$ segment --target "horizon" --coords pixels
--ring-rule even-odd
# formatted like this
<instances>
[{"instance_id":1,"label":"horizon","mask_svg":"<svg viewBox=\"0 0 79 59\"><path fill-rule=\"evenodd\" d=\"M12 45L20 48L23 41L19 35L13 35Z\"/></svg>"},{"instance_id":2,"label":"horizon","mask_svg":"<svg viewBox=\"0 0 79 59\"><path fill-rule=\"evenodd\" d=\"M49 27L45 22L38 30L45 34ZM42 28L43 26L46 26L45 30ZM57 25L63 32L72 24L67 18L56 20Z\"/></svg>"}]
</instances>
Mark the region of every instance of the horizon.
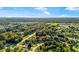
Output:
<instances>
[{"instance_id":1,"label":"horizon","mask_svg":"<svg viewBox=\"0 0 79 59\"><path fill-rule=\"evenodd\" d=\"M79 18L79 17L0 17L1 18Z\"/></svg>"}]
</instances>

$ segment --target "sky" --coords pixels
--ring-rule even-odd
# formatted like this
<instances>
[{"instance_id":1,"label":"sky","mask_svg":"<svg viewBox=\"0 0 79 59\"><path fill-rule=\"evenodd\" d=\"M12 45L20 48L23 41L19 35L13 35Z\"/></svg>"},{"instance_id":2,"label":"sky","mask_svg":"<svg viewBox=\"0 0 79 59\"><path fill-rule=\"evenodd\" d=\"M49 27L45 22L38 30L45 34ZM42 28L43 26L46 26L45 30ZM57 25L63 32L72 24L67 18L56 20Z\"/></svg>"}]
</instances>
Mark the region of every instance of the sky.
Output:
<instances>
[{"instance_id":1,"label":"sky","mask_svg":"<svg viewBox=\"0 0 79 59\"><path fill-rule=\"evenodd\" d=\"M79 7L0 7L0 17L79 17Z\"/></svg>"}]
</instances>

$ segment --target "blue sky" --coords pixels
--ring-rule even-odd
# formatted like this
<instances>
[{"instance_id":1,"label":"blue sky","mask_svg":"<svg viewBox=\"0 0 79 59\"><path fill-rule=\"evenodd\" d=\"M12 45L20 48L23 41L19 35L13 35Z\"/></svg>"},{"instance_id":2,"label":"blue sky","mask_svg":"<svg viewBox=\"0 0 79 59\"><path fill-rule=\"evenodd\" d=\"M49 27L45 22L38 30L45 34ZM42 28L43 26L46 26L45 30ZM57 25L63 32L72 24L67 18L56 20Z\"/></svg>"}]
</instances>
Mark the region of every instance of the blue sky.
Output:
<instances>
[{"instance_id":1,"label":"blue sky","mask_svg":"<svg viewBox=\"0 0 79 59\"><path fill-rule=\"evenodd\" d=\"M77 7L0 7L0 17L79 17L79 8Z\"/></svg>"}]
</instances>

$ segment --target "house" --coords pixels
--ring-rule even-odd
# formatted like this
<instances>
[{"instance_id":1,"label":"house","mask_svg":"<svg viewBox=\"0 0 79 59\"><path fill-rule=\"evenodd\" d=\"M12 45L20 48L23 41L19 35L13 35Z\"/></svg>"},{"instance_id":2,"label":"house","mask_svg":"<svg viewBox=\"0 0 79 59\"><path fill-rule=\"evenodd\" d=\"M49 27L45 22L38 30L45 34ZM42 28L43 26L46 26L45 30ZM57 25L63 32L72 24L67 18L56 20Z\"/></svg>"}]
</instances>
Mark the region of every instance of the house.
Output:
<instances>
[{"instance_id":1,"label":"house","mask_svg":"<svg viewBox=\"0 0 79 59\"><path fill-rule=\"evenodd\" d=\"M44 32L40 31L38 32L36 32L36 39L39 40L46 40L46 34Z\"/></svg>"}]
</instances>

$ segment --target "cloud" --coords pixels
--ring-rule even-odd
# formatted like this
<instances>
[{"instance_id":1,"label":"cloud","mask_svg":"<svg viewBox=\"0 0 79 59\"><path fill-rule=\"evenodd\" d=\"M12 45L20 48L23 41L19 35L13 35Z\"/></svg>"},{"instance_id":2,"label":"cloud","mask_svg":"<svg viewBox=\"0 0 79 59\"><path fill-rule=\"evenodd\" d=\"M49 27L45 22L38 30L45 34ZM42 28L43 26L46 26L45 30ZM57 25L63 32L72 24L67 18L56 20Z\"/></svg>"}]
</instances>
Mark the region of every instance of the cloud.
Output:
<instances>
[{"instance_id":1,"label":"cloud","mask_svg":"<svg viewBox=\"0 0 79 59\"><path fill-rule=\"evenodd\" d=\"M15 15L0 15L0 17L34 17L32 16L27 16Z\"/></svg>"},{"instance_id":2,"label":"cloud","mask_svg":"<svg viewBox=\"0 0 79 59\"><path fill-rule=\"evenodd\" d=\"M75 11L75 10L79 10L79 7L68 7L64 9L66 10Z\"/></svg>"},{"instance_id":3,"label":"cloud","mask_svg":"<svg viewBox=\"0 0 79 59\"><path fill-rule=\"evenodd\" d=\"M51 15L48 11L44 11L44 14L49 15Z\"/></svg>"},{"instance_id":4,"label":"cloud","mask_svg":"<svg viewBox=\"0 0 79 59\"><path fill-rule=\"evenodd\" d=\"M43 7L36 7L38 8L34 8L47 16L50 16L51 14L48 10L47 8Z\"/></svg>"},{"instance_id":5,"label":"cloud","mask_svg":"<svg viewBox=\"0 0 79 59\"><path fill-rule=\"evenodd\" d=\"M79 17L79 16L74 16L73 14L73 16L65 14L61 14L61 15L55 17L73 17L71 18L75 17Z\"/></svg>"},{"instance_id":6,"label":"cloud","mask_svg":"<svg viewBox=\"0 0 79 59\"><path fill-rule=\"evenodd\" d=\"M47 10L47 8L43 7L38 7L34 9L38 10L43 11Z\"/></svg>"},{"instance_id":7,"label":"cloud","mask_svg":"<svg viewBox=\"0 0 79 59\"><path fill-rule=\"evenodd\" d=\"M61 15L57 17L68 17L68 15L64 14Z\"/></svg>"},{"instance_id":8,"label":"cloud","mask_svg":"<svg viewBox=\"0 0 79 59\"><path fill-rule=\"evenodd\" d=\"M56 17L74 17L66 14L62 14Z\"/></svg>"}]
</instances>

